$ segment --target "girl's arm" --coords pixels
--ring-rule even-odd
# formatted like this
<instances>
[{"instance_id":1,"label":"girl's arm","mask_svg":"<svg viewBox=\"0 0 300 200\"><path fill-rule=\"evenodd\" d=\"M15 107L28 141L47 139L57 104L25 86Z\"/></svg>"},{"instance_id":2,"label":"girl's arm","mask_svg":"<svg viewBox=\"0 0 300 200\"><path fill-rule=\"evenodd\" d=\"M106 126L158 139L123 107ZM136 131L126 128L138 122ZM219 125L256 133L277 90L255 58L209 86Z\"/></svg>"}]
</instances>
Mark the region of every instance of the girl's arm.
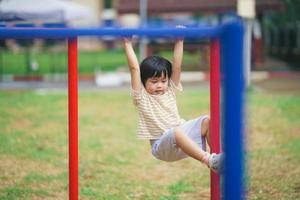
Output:
<instances>
[{"instance_id":1,"label":"girl's arm","mask_svg":"<svg viewBox=\"0 0 300 200\"><path fill-rule=\"evenodd\" d=\"M131 40L127 38L124 38L124 46L127 59L128 65L130 71L131 77L131 83L132 89L137 91L141 90L142 85L141 87L140 71L139 64L135 53L133 49Z\"/></svg>"},{"instance_id":2,"label":"girl's arm","mask_svg":"<svg viewBox=\"0 0 300 200\"><path fill-rule=\"evenodd\" d=\"M174 47L173 62L172 74L171 78L175 85L178 86L180 82L181 69L183 54L183 39L181 38L182 39L177 39Z\"/></svg>"}]
</instances>

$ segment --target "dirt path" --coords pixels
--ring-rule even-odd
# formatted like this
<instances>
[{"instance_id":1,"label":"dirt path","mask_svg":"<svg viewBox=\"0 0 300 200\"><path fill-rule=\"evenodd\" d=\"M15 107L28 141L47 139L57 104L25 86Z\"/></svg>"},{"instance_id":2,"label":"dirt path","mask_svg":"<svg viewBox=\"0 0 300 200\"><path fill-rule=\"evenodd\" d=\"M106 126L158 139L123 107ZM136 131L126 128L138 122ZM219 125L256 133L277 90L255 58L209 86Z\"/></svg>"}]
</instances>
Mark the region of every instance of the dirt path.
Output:
<instances>
[{"instance_id":1,"label":"dirt path","mask_svg":"<svg viewBox=\"0 0 300 200\"><path fill-rule=\"evenodd\" d=\"M254 87L263 91L269 92L272 93L276 93L278 92L283 93L300 94L300 77L294 76L296 77L281 77L268 79L260 82L253 83Z\"/></svg>"}]
</instances>

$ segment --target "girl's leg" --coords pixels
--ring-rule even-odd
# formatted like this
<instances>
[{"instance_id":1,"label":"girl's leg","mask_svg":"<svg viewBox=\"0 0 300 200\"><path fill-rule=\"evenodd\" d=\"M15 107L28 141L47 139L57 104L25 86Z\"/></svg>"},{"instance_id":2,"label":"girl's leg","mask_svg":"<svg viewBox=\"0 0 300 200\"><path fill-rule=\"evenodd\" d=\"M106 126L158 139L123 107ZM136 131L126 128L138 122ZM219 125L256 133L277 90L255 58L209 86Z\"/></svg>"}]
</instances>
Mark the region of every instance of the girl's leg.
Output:
<instances>
[{"instance_id":1,"label":"girl's leg","mask_svg":"<svg viewBox=\"0 0 300 200\"><path fill-rule=\"evenodd\" d=\"M210 140L209 136L210 126L210 118L208 117L204 119L201 124L201 133L200 133L202 137L205 137L208 144L210 147Z\"/></svg>"},{"instance_id":2,"label":"girl's leg","mask_svg":"<svg viewBox=\"0 0 300 200\"><path fill-rule=\"evenodd\" d=\"M176 142L177 145L181 148L184 153L197 160L201 162L202 162L208 166L209 164L209 158L210 154L204 151L191 139L179 128L175 128L174 131L174 135Z\"/></svg>"},{"instance_id":3,"label":"girl's leg","mask_svg":"<svg viewBox=\"0 0 300 200\"><path fill-rule=\"evenodd\" d=\"M219 173L223 171L223 154L221 153L218 154L212 153L210 157L209 158L209 164L208 164L212 170ZM208 117L202 121L201 128L201 136L206 138L208 144L210 147L210 139L209 135L210 131L210 118Z\"/></svg>"},{"instance_id":4,"label":"girl's leg","mask_svg":"<svg viewBox=\"0 0 300 200\"><path fill-rule=\"evenodd\" d=\"M216 153L210 154L202 150L198 145L179 128L175 128L174 131L174 137L177 145L184 153L193 158L205 164L214 171L220 173L223 169L223 155L221 154L214 154ZM210 122L209 118L205 119L202 123L203 126L203 130L201 126L201 135L206 137L207 139L209 136L209 122Z\"/></svg>"}]
</instances>

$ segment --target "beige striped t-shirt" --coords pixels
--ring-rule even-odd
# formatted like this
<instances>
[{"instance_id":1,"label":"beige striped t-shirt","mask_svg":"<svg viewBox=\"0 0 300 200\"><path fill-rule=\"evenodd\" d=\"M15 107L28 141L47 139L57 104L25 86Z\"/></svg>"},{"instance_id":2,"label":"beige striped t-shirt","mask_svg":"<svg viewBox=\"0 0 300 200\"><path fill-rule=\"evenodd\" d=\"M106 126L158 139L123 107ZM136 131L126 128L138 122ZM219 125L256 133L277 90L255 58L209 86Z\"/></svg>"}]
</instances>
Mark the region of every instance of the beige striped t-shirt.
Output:
<instances>
[{"instance_id":1,"label":"beige striped t-shirt","mask_svg":"<svg viewBox=\"0 0 300 200\"><path fill-rule=\"evenodd\" d=\"M138 130L137 139L156 139L160 137L165 131L173 127L179 126L182 122L182 121L179 115L176 103L176 98L175 94L176 90L182 91L181 83L176 87L174 83L170 79L170 85L168 89L164 94L160 95L152 95L147 92L144 87L139 91L131 90L131 93L134 103L138 109L139 116L138 123Z\"/></svg>"}]
</instances>

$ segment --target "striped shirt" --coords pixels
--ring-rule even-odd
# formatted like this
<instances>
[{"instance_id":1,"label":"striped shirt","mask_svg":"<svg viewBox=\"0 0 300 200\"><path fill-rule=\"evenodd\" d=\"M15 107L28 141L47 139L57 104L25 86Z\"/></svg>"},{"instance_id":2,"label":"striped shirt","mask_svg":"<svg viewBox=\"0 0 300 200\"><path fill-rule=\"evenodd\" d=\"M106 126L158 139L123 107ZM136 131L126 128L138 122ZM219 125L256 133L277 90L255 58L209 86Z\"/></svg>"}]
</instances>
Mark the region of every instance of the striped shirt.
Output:
<instances>
[{"instance_id":1,"label":"striped shirt","mask_svg":"<svg viewBox=\"0 0 300 200\"><path fill-rule=\"evenodd\" d=\"M138 130L137 139L157 139L167 130L174 127L179 126L182 122L179 115L176 102L175 90L182 91L181 83L177 88L171 79L170 81L170 85L168 89L164 94L160 95L152 95L147 92L144 87L139 91L131 90L131 94L134 103L138 110L139 115L138 124Z\"/></svg>"}]
</instances>

